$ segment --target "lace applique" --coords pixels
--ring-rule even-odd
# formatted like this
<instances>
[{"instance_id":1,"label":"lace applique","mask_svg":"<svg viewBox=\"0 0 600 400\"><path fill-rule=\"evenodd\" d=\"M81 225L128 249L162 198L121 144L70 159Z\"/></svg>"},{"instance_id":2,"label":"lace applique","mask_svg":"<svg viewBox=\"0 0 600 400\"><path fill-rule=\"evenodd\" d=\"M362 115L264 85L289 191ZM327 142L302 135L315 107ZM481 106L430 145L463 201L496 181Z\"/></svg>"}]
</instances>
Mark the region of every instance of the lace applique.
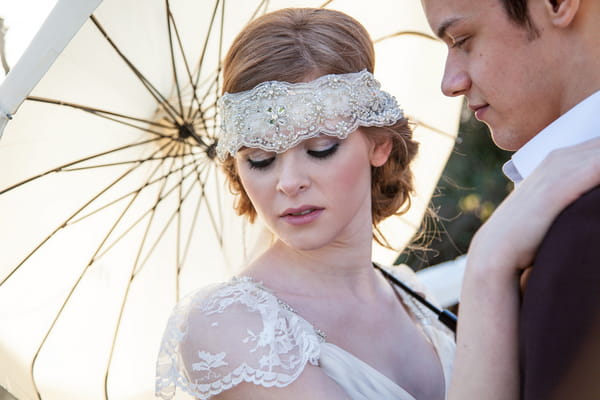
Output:
<instances>
[{"instance_id":1,"label":"lace applique","mask_svg":"<svg viewBox=\"0 0 600 400\"><path fill-rule=\"evenodd\" d=\"M249 278L237 278L230 282L201 290L184 300L174 309L164 334L157 363L156 394L164 399L172 399L177 386L199 399L207 399L244 381L267 387L285 387L298 377L308 362L318 366L321 337L308 322L300 317L287 305L283 306L276 296Z\"/></svg>"}]
</instances>

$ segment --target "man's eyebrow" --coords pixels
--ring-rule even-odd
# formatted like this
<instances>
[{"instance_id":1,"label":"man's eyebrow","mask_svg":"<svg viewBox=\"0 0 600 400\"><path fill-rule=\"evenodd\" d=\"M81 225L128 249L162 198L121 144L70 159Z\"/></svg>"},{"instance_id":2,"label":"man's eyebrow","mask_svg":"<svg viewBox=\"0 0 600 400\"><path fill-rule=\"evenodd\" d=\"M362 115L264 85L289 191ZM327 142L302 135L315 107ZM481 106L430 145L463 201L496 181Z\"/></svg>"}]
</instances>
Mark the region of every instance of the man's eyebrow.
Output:
<instances>
[{"instance_id":1,"label":"man's eyebrow","mask_svg":"<svg viewBox=\"0 0 600 400\"><path fill-rule=\"evenodd\" d=\"M454 24L458 22L461 18L459 17L453 17L455 18L450 18L444 21L439 27L436 32L437 36L441 39L443 39L446 34L446 31Z\"/></svg>"}]
</instances>

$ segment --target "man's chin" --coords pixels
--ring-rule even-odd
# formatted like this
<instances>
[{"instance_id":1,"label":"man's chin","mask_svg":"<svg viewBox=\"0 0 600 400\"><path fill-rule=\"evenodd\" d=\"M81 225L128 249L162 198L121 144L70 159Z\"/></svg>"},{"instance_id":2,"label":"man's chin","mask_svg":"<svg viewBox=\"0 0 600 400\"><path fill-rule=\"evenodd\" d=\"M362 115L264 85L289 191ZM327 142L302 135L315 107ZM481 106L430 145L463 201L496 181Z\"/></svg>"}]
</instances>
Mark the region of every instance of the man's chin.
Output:
<instances>
[{"instance_id":1,"label":"man's chin","mask_svg":"<svg viewBox=\"0 0 600 400\"><path fill-rule=\"evenodd\" d=\"M486 123L491 134L492 140L497 147L503 150L508 151L516 151L522 147L527 141L525 140L513 131L511 131L500 129L493 129L490 125Z\"/></svg>"}]
</instances>

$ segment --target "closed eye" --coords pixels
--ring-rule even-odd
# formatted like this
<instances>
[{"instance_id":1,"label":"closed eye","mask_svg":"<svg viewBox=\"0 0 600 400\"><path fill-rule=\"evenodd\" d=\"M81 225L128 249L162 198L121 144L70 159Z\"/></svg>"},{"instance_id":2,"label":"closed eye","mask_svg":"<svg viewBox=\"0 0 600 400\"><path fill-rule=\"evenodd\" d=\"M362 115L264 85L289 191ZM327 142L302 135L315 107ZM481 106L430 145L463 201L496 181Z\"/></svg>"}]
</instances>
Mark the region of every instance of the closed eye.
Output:
<instances>
[{"instance_id":1,"label":"closed eye","mask_svg":"<svg viewBox=\"0 0 600 400\"><path fill-rule=\"evenodd\" d=\"M463 48L466 43L466 42L471 38L467 36L468 37L464 37L458 40L453 41L453 42L450 47L453 48L459 48L459 49Z\"/></svg>"},{"instance_id":2,"label":"closed eye","mask_svg":"<svg viewBox=\"0 0 600 400\"><path fill-rule=\"evenodd\" d=\"M264 169L271 165L272 163L275 159L275 157L271 157L269 158L258 160L253 160L249 158L247 158L247 160L251 169Z\"/></svg>"},{"instance_id":3,"label":"closed eye","mask_svg":"<svg viewBox=\"0 0 600 400\"><path fill-rule=\"evenodd\" d=\"M334 154L338 149L340 143L334 143L334 144L327 148L323 150L307 150L307 153L311 156L317 158L323 159L328 157Z\"/></svg>"}]
</instances>

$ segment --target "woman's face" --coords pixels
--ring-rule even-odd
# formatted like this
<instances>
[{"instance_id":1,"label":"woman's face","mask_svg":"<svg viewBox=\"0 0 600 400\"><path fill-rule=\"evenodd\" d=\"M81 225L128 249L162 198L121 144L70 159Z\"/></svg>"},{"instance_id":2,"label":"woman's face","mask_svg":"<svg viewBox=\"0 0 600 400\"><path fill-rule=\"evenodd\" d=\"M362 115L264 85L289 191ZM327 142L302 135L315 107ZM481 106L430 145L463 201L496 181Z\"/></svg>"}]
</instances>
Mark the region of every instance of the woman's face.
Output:
<instances>
[{"instance_id":1,"label":"woman's face","mask_svg":"<svg viewBox=\"0 0 600 400\"><path fill-rule=\"evenodd\" d=\"M299 250L314 250L333 243L352 243L358 238L371 239L372 220L371 213L371 167L375 146L359 128L345 140L324 135L309 139L280 154L252 148L244 148L236 154L236 163L241 181L258 215L275 235L289 246Z\"/></svg>"}]
</instances>

